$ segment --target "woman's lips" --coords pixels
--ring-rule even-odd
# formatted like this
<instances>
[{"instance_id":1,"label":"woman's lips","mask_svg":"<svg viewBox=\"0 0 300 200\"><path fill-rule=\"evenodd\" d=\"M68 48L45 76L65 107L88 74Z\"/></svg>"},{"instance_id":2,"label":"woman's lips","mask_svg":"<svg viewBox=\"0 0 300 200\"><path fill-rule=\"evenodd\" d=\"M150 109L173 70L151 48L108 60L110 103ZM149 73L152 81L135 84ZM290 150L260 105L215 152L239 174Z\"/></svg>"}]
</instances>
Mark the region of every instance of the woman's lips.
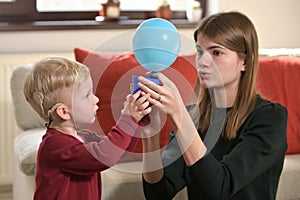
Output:
<instances>
[{"instance_id":1,"label":"woman's lips","mask_svg":"<svg viewBox=\"0 0 300 200\"><path fill-rule=\"evenodd\" d=\"M199 72L199 76L203 79L204 79L208 78L209 74L208 72L200 71Z\"/></svg>"}]
</instances>

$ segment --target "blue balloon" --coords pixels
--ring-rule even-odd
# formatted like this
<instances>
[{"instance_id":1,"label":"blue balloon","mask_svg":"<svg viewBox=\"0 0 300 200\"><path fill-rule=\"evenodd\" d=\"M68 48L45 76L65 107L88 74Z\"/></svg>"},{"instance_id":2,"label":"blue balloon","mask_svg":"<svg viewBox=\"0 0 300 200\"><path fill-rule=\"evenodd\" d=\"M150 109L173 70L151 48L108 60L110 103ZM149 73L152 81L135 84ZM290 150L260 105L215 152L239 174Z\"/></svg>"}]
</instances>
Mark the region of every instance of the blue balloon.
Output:
<instances>
[{"instance_id":1,"label":"blue balloon","mask_svg":"<svg viewBox=\"0 0 300 200\"><path fill-rule=\"evenodd\" d=\"M156 72L161 71L169 67L176 59L180 50L180 35L178 31L174 25L170 21L160 18L151 18L141 23L136 30L133 37L133 51L136 58L139 63L145 68L151 71Z\"/></svg>"}]
</instances>

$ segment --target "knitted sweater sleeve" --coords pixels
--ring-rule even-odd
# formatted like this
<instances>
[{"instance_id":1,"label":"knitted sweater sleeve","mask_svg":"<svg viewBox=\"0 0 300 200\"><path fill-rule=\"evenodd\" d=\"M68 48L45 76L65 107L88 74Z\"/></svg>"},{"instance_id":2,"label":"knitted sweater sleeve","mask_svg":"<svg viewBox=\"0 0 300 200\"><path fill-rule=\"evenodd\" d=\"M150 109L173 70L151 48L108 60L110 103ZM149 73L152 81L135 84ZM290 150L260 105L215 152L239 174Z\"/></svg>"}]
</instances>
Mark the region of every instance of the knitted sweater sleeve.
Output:
<instances>
[{"instance_id":1,"label":"knitted sweater sleeve","mask_svg":"<svg viewBox=\"0 0 300 200\"><path fill-rule=\"evenodd\" d=\"M44 139L41 150L41 155L47 155L48 162L58 167L63 172L82 175L86 175L105 170L117 163L126 150L131 145L136 145L132 141L135 135L140 133L141 129L136 122L132 120L130 116L122 115L116 124L107 135L97 137L94 135L92 139L90 134L88 137L90 142L84 143L72 137L63 137L62 134L57 134Z\"/></svg>"}]
</instances>

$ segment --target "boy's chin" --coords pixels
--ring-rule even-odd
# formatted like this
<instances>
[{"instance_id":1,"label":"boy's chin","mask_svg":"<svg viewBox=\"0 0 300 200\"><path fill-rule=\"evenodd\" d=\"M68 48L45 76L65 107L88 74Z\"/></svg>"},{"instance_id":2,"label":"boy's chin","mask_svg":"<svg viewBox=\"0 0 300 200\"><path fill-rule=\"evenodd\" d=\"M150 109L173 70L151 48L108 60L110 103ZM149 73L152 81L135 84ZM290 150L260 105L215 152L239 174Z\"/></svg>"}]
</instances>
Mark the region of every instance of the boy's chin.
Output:
<instances>
[{"instance_id":1,"label":"boy's chin","mask_svg":"<svg viewBox=\"0 0 300 200\"><path fill-rule=\"evenodd\" d=\"M82 122L78 122L77 120L76 125L76 127L85 127L89 125L94 124L96 121L96 117L93 117L92 119Z\"/></svg>"}]
</instances>

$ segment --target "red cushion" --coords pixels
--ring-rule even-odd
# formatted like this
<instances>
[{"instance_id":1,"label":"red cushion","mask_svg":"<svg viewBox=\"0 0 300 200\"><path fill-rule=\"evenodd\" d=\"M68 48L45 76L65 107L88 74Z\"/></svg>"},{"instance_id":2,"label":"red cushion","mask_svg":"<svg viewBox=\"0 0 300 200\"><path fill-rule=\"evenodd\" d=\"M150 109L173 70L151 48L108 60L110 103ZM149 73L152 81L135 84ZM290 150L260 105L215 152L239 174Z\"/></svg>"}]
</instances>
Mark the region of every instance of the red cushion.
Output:
<instances>
[{"instance_id":1,"label":"red cushion","mask_svg":"<svg viewBox=\"0 0 300 200\"><path fill-rule=\"evenodd\" d=\"M98 96L100 100L99 105L100 109L97 113L98 123L97 131L107 133L116 122L118 119L126 97L126 95L130 93L130 84L132 75L145 75L146 71L144 68L139 65L133 53L126 53L122 54L118 53L114 54L106 54L102 52L93 52L90 50L82 48L75 48L74 51L76 60L86 65L90 69L96 96ZM195 68L195 55L187 55L185 56L179 56L170 68L168 68L162 72L176 84L183 97L184 102L187 103L197 79L197 72ZM169 133L171 130L171 125L169 119L165 123L160 135L161 139L161 148L169 141ZM142 146L140 142L134 152L142 152Z\"/></svg>"},{"instance_id":2,"label":"red cushion","mask_svg":"<svg viewBox=\"0 0 300 200\"><path fill-rule=\"evenodd\" d=\"M262 94L262 96L272 101L277 102L281 104L287 108L288 112L287 138L288 142L288 147L287 154L300 153L300 94L299 90L300 80L300 57L284 56L280 57L260 58L259 61L259 67L257 79L257 87L258 91Z\"/></svg>"},{"instance_id":3,"label":"red cushion","mask_svg":"<svg viewBox=\"0 0 300 200\"><path fill-rule=\"evenodd\" d=\"M97 114L98 122L98 131L107 133L115 123L119 116L126 96L129 92L129 85L132 75L144 75L146 70L139 65L132 53L118 54L106 54L102 52L93 52L87 49L81 48L75 48L74 51L76 60L87 65L90 69L96 94L100 99L99 105L100 109ZM287 57L259 58L259 69L257 79L257 88L263 97L275 102L279 102L288 109L288 127L287 131L288 147L287 154L300 153L300 106L298 102L300 101L300 94L297 89L300 84L299 74L300 74L300 57ZM188 56L180 56L171 67L163 71L178 87L183 96L184 101L186 102L196 81L197 75L194 65L195 55ZM161 132L161 146L163 146L169 141L169 132L171 128L170 120L167 120ZM141 143L139 143L135 152L141 152ZM181 77L182 74L185 78Z\"/></svg>"}]
</instances>

